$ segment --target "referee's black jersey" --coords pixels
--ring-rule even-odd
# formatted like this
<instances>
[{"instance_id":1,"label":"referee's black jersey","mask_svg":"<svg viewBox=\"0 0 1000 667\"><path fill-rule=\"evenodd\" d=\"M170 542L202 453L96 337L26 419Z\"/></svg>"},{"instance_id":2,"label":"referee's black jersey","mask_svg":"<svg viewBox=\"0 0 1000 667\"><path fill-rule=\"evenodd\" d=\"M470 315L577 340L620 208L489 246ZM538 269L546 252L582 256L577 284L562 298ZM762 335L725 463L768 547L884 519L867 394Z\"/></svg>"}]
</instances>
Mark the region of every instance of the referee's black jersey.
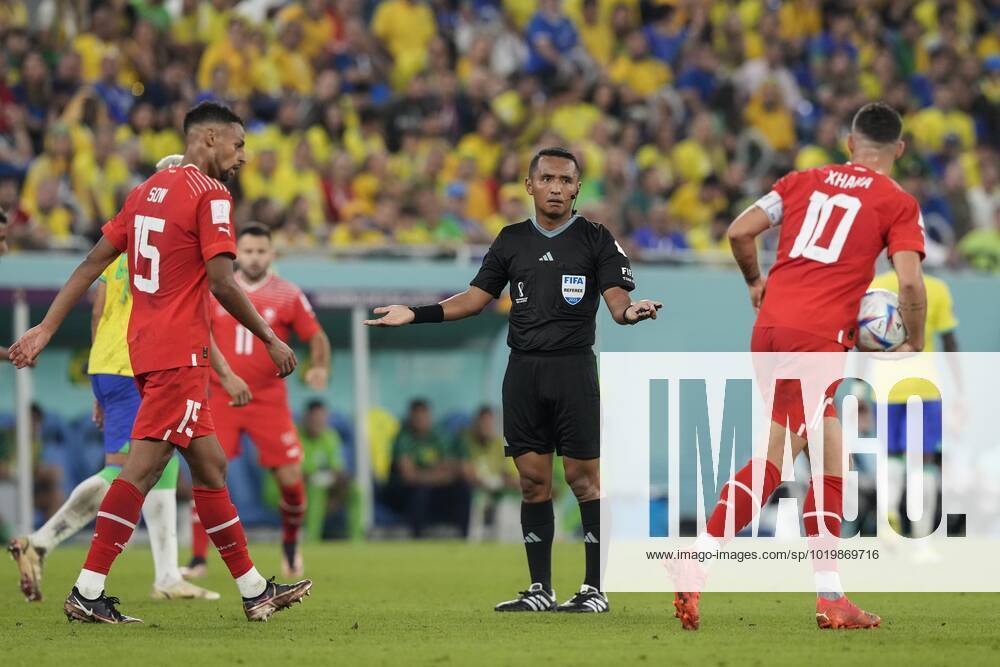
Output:
<instances>
[{"instance_id":1,"label":"referee's black jersey","mask_svg":"<svg viewBox=\"0 0 1000 667\"><path fill-rule=\"evenodd\" d=\"M555 231L544 230L530 219L503 228L491 246L478 273L470 284L498 297L509 283L512 304L509 320L508 344L515 352L553 352L591 348L595 342L596 316L603 292L608 288L617 286L629 291L635 288L629 258L606 228L577 214Z\"/></svg>"}]
</instances>

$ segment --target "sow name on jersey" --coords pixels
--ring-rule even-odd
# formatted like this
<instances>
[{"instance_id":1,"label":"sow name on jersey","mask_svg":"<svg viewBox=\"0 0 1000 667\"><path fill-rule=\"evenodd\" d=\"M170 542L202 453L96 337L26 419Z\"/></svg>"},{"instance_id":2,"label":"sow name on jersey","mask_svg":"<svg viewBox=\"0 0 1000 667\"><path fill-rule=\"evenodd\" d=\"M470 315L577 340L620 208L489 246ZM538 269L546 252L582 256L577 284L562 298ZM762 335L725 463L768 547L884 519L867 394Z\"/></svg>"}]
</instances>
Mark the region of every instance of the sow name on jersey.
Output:
<instances>
[{"instance_id":1,"label":"sow name on jersey","mask_svg":"<svg viewBox=\"0 0 1000 667\"><path fill-rule=\"evenodd\" d=\"M856 176L836 171L832 171L828 173L824 184L843 189L858 188L869 188L873 182L873 178L869 176Z\"/></svg>"}]
</instances>

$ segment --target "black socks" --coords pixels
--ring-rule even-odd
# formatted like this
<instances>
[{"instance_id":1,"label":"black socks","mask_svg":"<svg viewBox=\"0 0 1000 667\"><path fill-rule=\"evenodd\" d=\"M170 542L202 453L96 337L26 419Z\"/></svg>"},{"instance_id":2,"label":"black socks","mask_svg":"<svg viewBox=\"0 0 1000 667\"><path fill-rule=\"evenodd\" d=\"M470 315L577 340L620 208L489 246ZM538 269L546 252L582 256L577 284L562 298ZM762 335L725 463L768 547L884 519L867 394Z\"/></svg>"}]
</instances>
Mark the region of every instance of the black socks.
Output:
<instances>
[{"instance_id":1,"label":"black socks","mask_svg":"<svg viewBox=\"0 0 1000 667\"><path fill-rule=\"evenodd\" d=\"M522 531L529 568L531 583L540 583L546 591L551 591L551 556L554 533L554 517L552 499L538 503L530 503L522 502L521 509L521 519Z\"/></svg>"}]
</instances>

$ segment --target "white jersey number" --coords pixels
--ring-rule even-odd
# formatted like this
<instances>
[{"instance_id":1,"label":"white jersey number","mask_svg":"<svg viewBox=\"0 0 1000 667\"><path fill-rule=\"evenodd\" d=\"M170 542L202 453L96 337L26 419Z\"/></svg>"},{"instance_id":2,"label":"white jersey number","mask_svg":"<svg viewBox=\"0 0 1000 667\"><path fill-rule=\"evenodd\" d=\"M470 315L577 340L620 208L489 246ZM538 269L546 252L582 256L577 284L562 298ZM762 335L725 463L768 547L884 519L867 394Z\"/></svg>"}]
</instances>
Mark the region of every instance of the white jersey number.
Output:
<instances>
[{"instance_id":1,"label":"white jersey number","mask_svg":"<svg viewBox=\"0 0 1000 667\"><path fill-rule=\"evenodd\" d=\"M840 192L832 196L816 191L811 194L807 211L800 231L789 254L790 258L802 257L826 264L832 264L838 260L861 205L860 199ZM818 245L835 207L842 210L842 214L828 246L824 247Z\"/></svg>"},{"instance_id":2,"label":"white jersey number","mask_svg":"<svg viewBox=\"0 0 1000 667\"><path fill-rule=\"evenodd\" d=\"M165 219L141 215L137 215L134 222L135 230L135 255L137 260L140 256L150 261L150 276L146 277L137 274L133 276L134 286L139 290L146 293L157 293L159 286L160 254L158 249L150 243L149 236L150 232L163 232L165 225Z\"/></svg>"},{"instance_id":3,"label":"white jersey number","mask_svg":"<svg viewBox=\"0 0 1000 667\"><path fill-rule=\"evenodd\" d=\"M253 353L254 339L254 335L245 327L241 325L237 325L235 332L235 355L250 355Z\"/></svg>"}]
</instances>

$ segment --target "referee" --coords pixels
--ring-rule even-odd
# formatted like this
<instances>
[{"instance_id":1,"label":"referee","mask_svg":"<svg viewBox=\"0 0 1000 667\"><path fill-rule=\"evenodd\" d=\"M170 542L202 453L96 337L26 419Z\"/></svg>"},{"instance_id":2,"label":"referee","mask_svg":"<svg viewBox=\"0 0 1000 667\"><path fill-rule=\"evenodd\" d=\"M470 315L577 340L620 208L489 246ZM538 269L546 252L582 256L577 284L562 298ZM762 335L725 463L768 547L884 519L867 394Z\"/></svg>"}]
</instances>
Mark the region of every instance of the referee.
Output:
<instances>
[{"instance_id":1,"label":"referee","mask_svg":"<svg viewBox=\"0 0 1000 667\"><path fill-rule=\"evenodd\" d=\"M533 156L524 185L534 200L535 217L501 229L468 289L438 304L415 307L396 305L375 308L381 318L365 321L370 326L389 326L457 320L477 314L509 284L512 302L508 340L511 353L503 384L503 421L506 455L514 457L522 490L521 521L531 584L517 599L497 604L496 611L524 611L609 612L608 600L600 588L600 399L594 346L597 315L601 295L618 324L632 324L655 317L662 304L646 300L632 302L629 293L635 287L628 257L606 228L575 214L573 203L580 189L580 166L574 154L560 148L545 148ZM584 535L586 567L583 587L570 600L558 606L551 584L551 547L553 539L552 471L554 451L563 456L565 476L579 503Z\"/></svg>"}]
</instances>

